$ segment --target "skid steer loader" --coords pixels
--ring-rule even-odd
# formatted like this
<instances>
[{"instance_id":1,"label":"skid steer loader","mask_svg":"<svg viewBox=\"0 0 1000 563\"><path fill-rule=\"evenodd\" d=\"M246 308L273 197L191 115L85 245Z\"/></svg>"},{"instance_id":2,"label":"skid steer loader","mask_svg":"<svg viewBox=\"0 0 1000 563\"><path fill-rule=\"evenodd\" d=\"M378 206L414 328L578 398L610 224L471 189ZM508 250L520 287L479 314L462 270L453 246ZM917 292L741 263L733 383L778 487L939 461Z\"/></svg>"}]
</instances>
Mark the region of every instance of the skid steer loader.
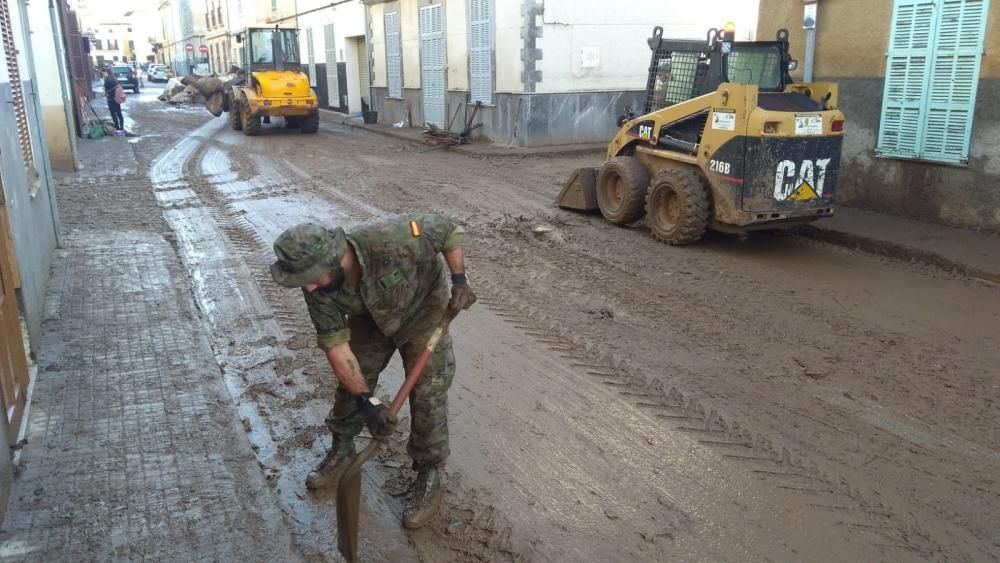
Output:
<instances>
[{"instance_id":1,"label":"skid steer loader","mask_svg":"<svg viewBox=\"0 0 1000 563\"><path fill-rule=\"evenodd\" d=\"M793 84L788 73L797 64L788 53L788 30L780 30L774 42L735 42L729 25L722 31L710 30L706 40L665 40L658 25L648 41L652 54L644 111L637 117L629 111L619 119L620 130L608 146L603 167L577 169L565 184L556 202L562 208L589 211L598 209L612 224L627 225L645 217L652 236L672 246L698 242L707 228L727 232L785 228L832 215L845 116L837 109L837 84L828 83Z\"/></svg>"}]
</instances>

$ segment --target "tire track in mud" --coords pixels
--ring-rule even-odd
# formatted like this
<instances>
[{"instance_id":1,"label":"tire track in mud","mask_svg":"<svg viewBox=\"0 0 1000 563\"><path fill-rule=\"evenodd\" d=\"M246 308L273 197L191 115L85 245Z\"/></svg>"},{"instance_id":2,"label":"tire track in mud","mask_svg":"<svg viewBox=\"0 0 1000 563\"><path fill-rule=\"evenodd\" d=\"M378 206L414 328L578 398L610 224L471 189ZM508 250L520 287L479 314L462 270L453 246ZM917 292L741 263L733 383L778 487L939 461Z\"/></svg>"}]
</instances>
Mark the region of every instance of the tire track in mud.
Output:
<instances>
[{"instance_id":1,"label":"tire track in mud","mask_svg":"<svg viewBox=\"0 0 1000 563\"><path fill-rule=\"evenodd\" d=\"M751 432L681 392L675 387L664 390L663 385L635 368L624 369L613 362L599 364L604 384L618 389L622 396L636 400L645 408L656 412L657 417L685 432L702 435L704 445L725 452L727 457L752 466L749 471L770 482L777 489L796 492L802 496L804 505L815 510L844 515L838 525L849 531L862 530L872 537L870 543L878 548L929 557L946 549L911 517L893 510L880 500L883 496L879 491L869 488L864 492L836 473L815 462L812 457L771 437ZM590 341L577 337L567 341L560 330L556 333L545 333L554 352L564 357L572 350L587 352L596 346ZM391 191L397 207L404 208L414 204L426 209L428 203L412 196L407 189ZM549 327L531 323L532 314L528 314L518 322L518 329L538 331ZM511 298L493 302L498 312L508 311L521 300ZM806 417L830 428L831 423L816 417ZM605 360L606 351L597 353L597 359Z\"/></svg>"},{"instance_id":2,"label":"tire track in mud","mask_svg":"<svg viewBox=\"0 0 1000 563\"><path fill-rule=\"evenodd\" d=\"M536 338L552 339L552 352L565 356L597 350L591 360L601 362L594 370L601 374L588 374L651 412L667 426L676 425L678 430L699 436L705 446L723 452L737 462L748 466L748 471L768 481L775 489L800 495L808 508L831 514L845 514L839 526L851 531L864 531L872 538L871 543L891 553L912 553L929 558L946 550L924 530L907 523L907 518L871 499L881 497L878 491L863 493L811 461L809 455L800 455L775 441L747 430L698 401L674 388L665 389L651 375L607 356L607 350L594 344L592 339L575 337L567 342L560 329L553 333L548 325L551 320L537 311L512 309L510 305L519 305L518 300L486 292L485 298L504 311L518 310L519 329ZM300 187L286 186L276 188L291 193L302 190L319 194L342 208L355 204L350 213L352 219L362 220L372 212L370 206L357 205L359 199L318 181L319 175L312 175L286 161L285 168L303 180ZM398 196L397 207L417 206L427 208L427 203L414 196L406 189L393 189L393 195ZM365 186L364 175L348 168L346 176L338 178L337 184L360 183L362 193L368 193L373 186ZM833 422L817 416L805 416L829 428ZM262 188L250 197L268 197ZM616 375L608 380L606 372ZM543 336L531 335L530 330Z\"/></svg>"},{"instance_id":3,"label":"tire track in mud","mask_svg":"<svg viewBox=\"0 0 1000 563\"><path fill-rule=\"evenodd\" d=\"M940 551L940 547L913 523L902 523L899 516L880 503L872 500L844 479L824 473L816 463L792 452L787 446L779 446L769 437L747 430L737 422L728 421L718 410L710 409L673 387L668 389L604 347L578 336L567 326L546 316L536 309L519 304L519 300L500 289L496 283L489 279L476 282L483 304L523 333L618 393L625 400L643 409L648 409L670 429L696 435L700 444L717 451L725 458L747 466L746 470L778 491L799 495L802 509L820 511L837 515L837 524L845 533L864 532L869 538L868 543L883 552L906 553L927 557ZM352 217L365 218L373 211L373 206L330 186L315 186L317 190L340 207L346 206L353 209ZM415 201L401 193L397 203L404 208ZM310 178L309 174L297 171L300 176ZM352 179L365 183L360 176Z\"/></svg>"},{"instance_id":4,"label":"tire track in mud","mask_svg":"<svg viewBox=\"0 0 1000 563\"><path fill-rule=\"evenodd\" d=\"M898 550L928 558L941 552L941 547L915 522L905 522L887 506L865 494L842 477L825 472L816 462L795 452L773 438L754 431L686 394L676 387L665 385L660 379L651 377L625 359L610 351L607 347L575 335L571 326L551 317L532 307L518 303L520 299L502 289L493 280L480 280L476 287L482 290L481 304L579 369L582 375L599 381L631 404L648 411L667 428L696 436L699 444L717 451L723 457L742 465L749 472L775 489L799 495L802 508L839 514L837 524L848 530L861 531L872 536L868 543L882 550Z\"/></svg>"},{"instance_id":5,"label":"tire track in mud","mask_svg":"<svg viewBox=\"0 0 1000 563\"><path fill-rule=\"evenodd\" d=\"M277 196L304 193L320 194L345 211L352 222L365 220L381 211L345 194L330 197L321 184L307 180L297 183L269 184L266 180L259 185L230 194L220 193L218 183L228 181L248 181L255 178L255 160L242 152L234 165L238 178L220 177L227 165L212 150L217 147L228 148L216 139L222 131L217 131L198 147L190 149L184 144L176 157L185 159L179 171L173 162L167 173L159 173L161 189L177 189L183 183L195 196L176 201L161 202L164 208L178 209L202 207L237 255L248 265L255 286L273 312L273 318L286 333L286 345L292 351L304 348L313 349L312 328L302 299L290 299L288 291L273 284L267 268L270 262L270 246L234 204L245 201L270 199ZM519 561L523 558L510 548L510 527L503 525L503 519L490 506L480 503L475 491L463 487L460 474L449 482L442 516L424 530L411 534L411 538L428 560ZM273 448L272 454L309 445L323 430L319 428L304 428L283 447L279 444ZM392 488L412 481L413 475L396 463L390 463L381 470L396 475L383 486ZM325 369L313 358L298 358L275 369L280 376L294 368L312 367L320 370ZM395 457L406 458L405 450L400 447L395 453ZM264 465L275 472L274 461L267 461ZM251 384L243 392L253 395L255 391ZM289 514L294 521L304 524L295 514ZM206 154L212 164L206 169ZM258 316L257 320L269 320Z\"/></svg>"}]
</instances>

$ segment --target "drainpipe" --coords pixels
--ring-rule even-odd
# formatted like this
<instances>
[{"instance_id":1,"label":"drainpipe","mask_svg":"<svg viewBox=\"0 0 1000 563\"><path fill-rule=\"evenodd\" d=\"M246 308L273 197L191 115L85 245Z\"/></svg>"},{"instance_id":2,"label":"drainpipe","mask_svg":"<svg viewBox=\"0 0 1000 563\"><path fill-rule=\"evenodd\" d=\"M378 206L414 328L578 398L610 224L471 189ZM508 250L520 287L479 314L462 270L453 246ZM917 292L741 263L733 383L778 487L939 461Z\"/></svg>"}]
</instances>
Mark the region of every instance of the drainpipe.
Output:
<instances>
[{"instance_id":1,"label":"drainpipe","mask_svg":"<svg viewBox=\"0 0 1000 563\"><path fill-rule=\"evenodd\" d=\"M805 47L805 57L803 73L803 81L810 84L813 80L813 72L815 51L817 8L818 4L817 0L803 0L804 5L803 28L805 31L806 42Z\"/></svg>"}]
</instances>

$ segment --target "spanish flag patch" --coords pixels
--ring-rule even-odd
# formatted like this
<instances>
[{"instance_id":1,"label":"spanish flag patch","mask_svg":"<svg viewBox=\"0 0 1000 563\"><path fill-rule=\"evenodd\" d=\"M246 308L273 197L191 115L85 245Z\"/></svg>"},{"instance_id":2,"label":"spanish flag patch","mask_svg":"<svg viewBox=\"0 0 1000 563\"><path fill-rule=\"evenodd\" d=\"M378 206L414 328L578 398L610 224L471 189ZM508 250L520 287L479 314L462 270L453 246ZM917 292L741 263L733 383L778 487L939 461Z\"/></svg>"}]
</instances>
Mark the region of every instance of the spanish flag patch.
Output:
<instances>
[{"instance_id":1,"label":"spanish flag patch","mask_svg":"<svg viewBox=\"0 0 1000 563\"><path fill-rule=\"evenodd\" d=\"M420 228L418 222L414 220L409 223L412 236L415 237L419 237L421 233Z\"/></svg>"}]
</instances>

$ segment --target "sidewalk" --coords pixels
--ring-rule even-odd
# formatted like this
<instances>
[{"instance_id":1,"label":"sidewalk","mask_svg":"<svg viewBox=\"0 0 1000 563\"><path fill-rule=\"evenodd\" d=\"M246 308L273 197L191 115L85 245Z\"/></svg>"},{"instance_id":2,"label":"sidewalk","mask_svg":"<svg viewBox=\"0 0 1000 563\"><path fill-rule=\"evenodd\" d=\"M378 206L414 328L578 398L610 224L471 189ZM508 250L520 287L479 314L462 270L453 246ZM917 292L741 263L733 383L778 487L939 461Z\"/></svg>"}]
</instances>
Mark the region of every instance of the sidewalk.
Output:
<instances>
[{"instance_id":1,"label":"sidewalk","mask_svg":"<svg viewBox=\"0 0 1000 563\"><path fill-rule=\"evenodd\" d=\"M58 194L66 232L64 247L58 250L49 286L38 373L26 422L26 440L0 540L0 559L19 561L183 560L188 561L294 561L298 559L277 502L255 458L226 389L192 298L188 276L175 250L146 175L112 175L121 156L94 176L96 167L62 179ZM124 138L110 138L81 144L82 157L89 162L105 162L109 150L137 157Z\"/></svg>"},{"instance_id":2,"label":"sidewalk","mask_svg":"<svg viewBox=\"0 0 1000 563\"><path fill-rule=\"evenodd\" d=\"M457 145L446 148L427 144L427 150L447 150L468 156L477 157L566 156L593 153L601 158L607 147L606 143L596 143L532 147L511 147L485 142L476 142L464 145ZM422 133L423 129L418 127L394 127L390 124L379 123L375 124L364 124L361 117L355 117L329 110L321 110L320 115L323 120L418 144L424 145Z\"/></svg>"},{"instance_id":3,"label":"sidewalk","mask_svg":"<svg viewBox=\"0 0 1000 563\"><path fill-rule=\"evenodd\" d=\"M944 226L852 208L838 207L833 218L821 220L801 230L801 234L843 246L854 247L865 251L907 260L913 260L995 283L1000 283L1000 236Z\"/></svg>"},{"instance_id":4,"label":"sidewalk","mask_svg":"<svg viewBox=\"0 0 1000 563\"><path fill-rule=\"evenodd\" d=\"M901 259L917 261L995 283L1000 283L1000 236L939 225L847 207L838 207L833 218L821 220L799 230L800 234L835 244ZM603 154L606 144L588 144L542 147L504 147L483 142L451 147L451 151L475 157L514 156L569 156L587 153ZM321 110L321 119L410 142L422 144L421 128L396 128L388 124L363 124L361 118L327 110Z\"/></svg>"}]
</instances>

